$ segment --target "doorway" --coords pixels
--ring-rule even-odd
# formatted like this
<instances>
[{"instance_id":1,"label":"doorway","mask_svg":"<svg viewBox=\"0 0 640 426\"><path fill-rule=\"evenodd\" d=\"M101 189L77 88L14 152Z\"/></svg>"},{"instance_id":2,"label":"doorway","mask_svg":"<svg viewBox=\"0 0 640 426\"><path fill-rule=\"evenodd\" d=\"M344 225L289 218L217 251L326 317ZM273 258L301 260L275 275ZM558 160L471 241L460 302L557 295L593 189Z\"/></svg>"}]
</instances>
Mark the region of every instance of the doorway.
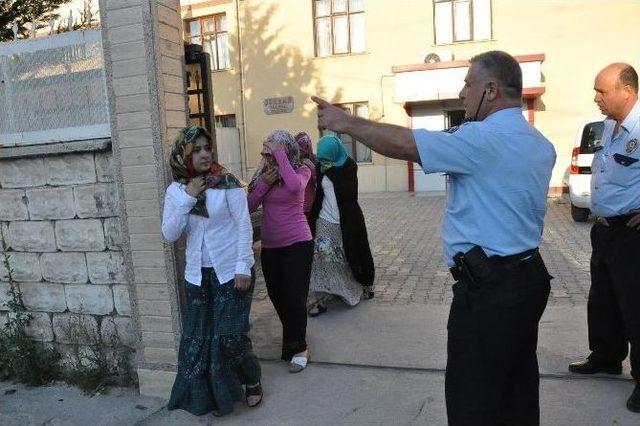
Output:
<instances>
[{"instance_id":1,"label":"doorway","mask_svg":"<svg viewBox=\"0 0 640 426\"><path fill-rule=\"evenodd\" d=\"M460 125L464 122L465 116L465 110L458 109L456 110L449 110L445 112L446 122L446 130Z\"/></svg>"}]
</instances>

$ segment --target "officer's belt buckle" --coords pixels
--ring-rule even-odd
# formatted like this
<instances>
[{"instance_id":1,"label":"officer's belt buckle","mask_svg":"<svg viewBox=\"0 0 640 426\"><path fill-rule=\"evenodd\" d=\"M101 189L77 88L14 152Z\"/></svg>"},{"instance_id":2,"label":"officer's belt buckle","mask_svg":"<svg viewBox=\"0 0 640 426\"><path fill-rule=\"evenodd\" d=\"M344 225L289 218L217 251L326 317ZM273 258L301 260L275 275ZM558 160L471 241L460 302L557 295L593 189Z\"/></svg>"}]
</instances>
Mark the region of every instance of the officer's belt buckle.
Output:
<instances>
[{"instance_id":1,"label":"officer's belt buckle","mask_svg":"<svg viewBox=\"0 0 640 426\"><path fill-rule=\"evenodd\" d=\"M598 216L596 220L601 224L607 227L610 227L610 225L606 218L601 216Z\"/></svg>"}]
</instances>

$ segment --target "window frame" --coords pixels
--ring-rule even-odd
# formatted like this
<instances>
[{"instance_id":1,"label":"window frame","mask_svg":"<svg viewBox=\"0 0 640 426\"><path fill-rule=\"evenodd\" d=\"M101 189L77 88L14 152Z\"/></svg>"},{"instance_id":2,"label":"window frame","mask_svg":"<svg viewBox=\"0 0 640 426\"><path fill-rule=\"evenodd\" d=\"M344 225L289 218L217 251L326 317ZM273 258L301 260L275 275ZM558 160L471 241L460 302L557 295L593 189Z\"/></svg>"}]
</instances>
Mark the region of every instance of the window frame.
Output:
<instances>
[{"instance_id":1,"label":"window frame","mask_svg":"<svg viewBox=\"0 0 640 426\"><path fill-rule=\"evenodd\" d=\"M438 46L469 42L492 40L493 38L493 0L488 0L489 4L489 27L490 31L489 38L476 39L474 33L475 27L474 4L474 0L432 0L433 12L433 35L434 45ZM449 3L451 10L451 41L439 43L437 39L436 4L440 3ZM469 2L469 39L457 40L456 37L456 28L455 3L461 3L464 2Z\"/></svg>"},{"instance_id":2,"label":"window frame","mask_svg":"<svg viewBox=\"0 0 640 426\"><path fill-rule=\"evenodd\" d=\"M223 71L231 69L231 58L229 54L229 37L228 20L227 23L227 29L223 31L218 30L217 18L224 16L225 20L228 18L226 12L218 13L185 19L184 31L186 39L190 43L193 38L198 37L200 40L200 44L203 48L204 52L204 37L213 37L215 41L215 58L211 57L211 68L212 72ZM218 38L220 34L227 34L227 41L226 46L229 62L226 67L221 68L220 65ZM198 22L199 26L199 35L195 36L191 35L190 22ZM213 20L214 31L204 32L204 21ZM216 67L213 66L215 63Z\"/></svg>"},{"instance_id":3,"label":"window frame","mask_svg":"<svg viewBox=\"0 0 640 426\"><path fill-rule=\"evenodd\" d=\"M215 128L237 128L237 118L235 113L231 114L222 114L214 115ZM224 124L228 124L228 120L233 120L233 122L234 126L228 126Z\"/></svg>"},{"instance_id":4,"label":"window frame","mask_svg":"<svg viewBox=\"0 0 640 426\"><path fill-rule=\"evenodd\" d=\"M313 32L314 44L314 57L319 58L350 55L366 53L366 25L364 30L365 44L365 49L362 51L352 52L351 41L351 16L360 14L364 15L366 11L364 5L362 10L351 13L349 0L345 0L346 4L346 10L341 12L333 12L333 4L334 0L330 0L329 14L318 16L317 13L317 4L316 0L312 0L312 5ZM330 22L331 54L320 56L318 53L318 26L317 24L318 20L324 18L329 18ZM347 18L347 52L341 53L335 53L334 18L339 16L343 16Z\"/></svg>"},{"instance_id":5,"label":"window frame","mask_svg":"<svg viewBox=\"0 0 640 426\"><path fill-rule=\"evenodd\" d=\"M359 106L366 106L367 110L367 117L360 117L368 119L370 110L368 101L357 101L353 102L336 103L332 105L339 107L351 115L356 116L356 108ZM358 164L373 164L373 151L369 148L369 160L361 160L363 161L357 159L357 145L360 144L366 147L366 146L356 139L351 136L351 158ZM342 136L343 134L331 132L337 136L344 145L348 145L343 142ZM332 133L325 133L328 131L324 130L321 135L322 136Z\"/></svg>"}]
</instances>

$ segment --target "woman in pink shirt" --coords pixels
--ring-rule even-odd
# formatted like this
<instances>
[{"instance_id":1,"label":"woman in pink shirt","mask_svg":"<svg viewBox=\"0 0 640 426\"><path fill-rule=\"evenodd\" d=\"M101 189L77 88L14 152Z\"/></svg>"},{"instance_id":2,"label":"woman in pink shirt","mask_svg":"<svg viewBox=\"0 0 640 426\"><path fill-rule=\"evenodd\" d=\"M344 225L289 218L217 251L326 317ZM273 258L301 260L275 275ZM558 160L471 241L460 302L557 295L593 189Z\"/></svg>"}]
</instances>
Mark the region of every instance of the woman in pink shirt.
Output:
<instances>
[{"instance_id":1,"label":"woman in pink shirt","mask_svg":"<svg viewBox=\"0 0 640 426\"><path fill-rule=\"evenodd\" d=\"M281 359L290 362L290 371L294 373L301 371L306 367L309 357L306 339L306 327L307 323L306 302L308 294L313 254L313 239L304 211L305 190L311 176L311 170L301 162L299 148L294 138L289 132L278 130L269 135L263 145L262 155L263 160L249 186L249 210L253 212L262 204L263 210L261 229L262 250L261 262L268 293L283 326L282 351Z\"/></svg>"}]
</instances>

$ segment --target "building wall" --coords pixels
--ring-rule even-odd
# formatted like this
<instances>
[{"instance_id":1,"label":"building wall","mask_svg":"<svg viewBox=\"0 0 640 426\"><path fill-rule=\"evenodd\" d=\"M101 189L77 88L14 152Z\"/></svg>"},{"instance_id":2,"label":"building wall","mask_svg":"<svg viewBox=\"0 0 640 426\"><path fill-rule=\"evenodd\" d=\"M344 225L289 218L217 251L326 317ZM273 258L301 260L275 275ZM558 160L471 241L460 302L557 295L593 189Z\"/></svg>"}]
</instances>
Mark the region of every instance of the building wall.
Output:
<instances>
[{"instance_id":1,"label":"building wall","mask_svg":"<svg viewBox=\"0 0 640 426\"><path fill-rule=\"evenodd\" d=\"M121 243L120 221L111 164L111 151L107 151L76 153L20 158L0 159L0 317L3 323L8 316L8 302L9 279L15 283L22 294L24 305L33 317L29 331L36 340L64 345L70 342L64 332L74 316L81 319L107 342L115 329L125 343L134 346L136 341L128 286L125 278ZM6 269L5 257L12 274Z\"/></svg>"},{"instance_id":2,"label":"building wall","mask_svg":"<svg viewBox=\"0 0 640 426\"><path fill-rule=\"evenodd\" d=\"M501 49L516 55L544 53L546 58L543 64L546 92L535 104L535 124L556 146L558 158L551 185L561 187L566 176L574 138L580 122L599 113L592 101L593 79L598 70L613 61L626 61L640 69L640 3L635 1L575 1L571 0L516 2L505 0L492 0L493 40L434 46L432 2L419 0L369 1L365 2L367 53L321 58L314 57L312 1L290 0L269 1L245 0L238 3L241 22L245 92L247 161L249 168L256 166L263 138L272 130L282 128L294 131L304 130L317 137L315 114L309 95L318 94L334 102L369 101L371 119L407 126L409 119L402 106L393 102L393 78L380 78L391 73L391 66L420 63L428 52L450 51L455 59L467 59L486 50ZM232 69L213 73L216 114L236 113L240 124L242 99L240 95L239 50L235 1L192 2L188 7L183 4L183 19L225 12L229 19ZM406 190L406 164L373 154L373 164L360 165L361 190ZM268 116L263 112L263 99L277 96L294 96L295 108L292 113ZM384 95L384 117L381 109Z\"/></svg>"}]
</instances>

